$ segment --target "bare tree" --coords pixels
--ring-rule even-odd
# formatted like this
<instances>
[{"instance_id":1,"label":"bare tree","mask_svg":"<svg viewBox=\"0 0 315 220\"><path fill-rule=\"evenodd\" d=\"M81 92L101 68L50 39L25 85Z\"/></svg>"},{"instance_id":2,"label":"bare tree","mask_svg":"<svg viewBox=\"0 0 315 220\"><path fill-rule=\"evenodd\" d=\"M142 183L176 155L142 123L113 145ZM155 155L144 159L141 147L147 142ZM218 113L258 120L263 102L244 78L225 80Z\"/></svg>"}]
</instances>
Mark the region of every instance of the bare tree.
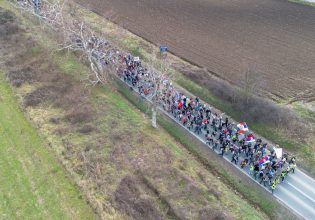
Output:
<instances>
[{"instance_id":1,"label":"bare tree","mask_svg":"<svg viewBox=\"0 0 315 220\"><path fill-rule=\"evenodd\" d=\"M63 10L64 6L67 1L67 0L63 1L59 0L50 1L44 0L19 0L15 1L10 1L13 5L14 7L18 8L22 11L28 12L29 13L38 18L39 18L40 22L42 22L54 29L59 29L62 27L63 19Z\"/></svg>"},{"instance_id":2,"label":"bare tree","mask_svg":"<svg viewBox=\"0 0 315 220\"><path fill-rule=\"evenodd\" d=\"M52 1L40 0L42 1L24 0L18 0L13 2L14 6L39 18L40 22L49 26L60 33L62 33L64 37L64 41L61 45L60 50L77 51L81 52L81 55L85 57L90 64L92 74L87 75L86 79L93 85L100 83L104 83L106 80L108 71L104 71L104 66L110 63L108 59L108 51L111 50L107 41L99 36L86 26L84 23L74 19L71 15L65 18L63 9L66 1L56 0Z\"/></svg>"},{"instance_id":3,"label":"bare tree","mask_svg":"<svg viewBox=\"0 0 315 220\"><path fill-rule=\"evenodd\" d=\"M42 24L46 24L63 35L63 41L58 50L67 50L73 52L77 52L89 62L91 73L86 76L86 79L90 85L95 85L99 83L103 84L107 81L110 72L117 72L118 69L124 69L127 67L119 60L123 55L113 47L103 38L88 27L83 22L76 19L73 13L64 13L64 9L65 1L59 0L51 0L53 1L42 0L40 6L32 0L18 0L14 2L14 6L39 18ZM152 125L155 129L157 126L157 109L163 94L163 90L165 86L166 76L170 68L165 59L163 59L160 68L163 74L159 74L154 68L148 67L147 77L143 83L150 84L152 100Z\"/></svg>"},{"instance_id":4,"label":"bare tree","mask_svg":"<svg viewBox=\"0 0 315 220\"><path fill-rule=\"evenodd\" d=\"M157 128L157 109L163 96L164 96L163 92L165 88L169 82L169 79L166 78L170 69L170 67L168 64L166 59L164 57L161 63L160 69L162 73L160 74L156 72L158 71L152 70L153 74L154 77L152 81L154 86L154 89L152 97L152 127Z\"/></svg>"},{"instance_id":5,"label":"bare tree","mask_svg":"<svg viewBox=\"0 0 315 220\"><path fill-rule=\"evenodd\" d=\"M256 93L257 93L257 90L260 90L262 83L262 79L257 70L257 69L256 65L248 65L246 69L243 76L240 80L241 88L240 90L242 95L244 96L245 104L248 105L249 105L250 98Z\"/></svg>"},{"instance_id":6,"label":"bare tree","mask_svg":"<svg viewBox=\"0 0 315 220\"><path fill-rule=\"evenodd\" d=\"M106 79L107 79L106 72L103 67L108 62L106 54L108 42L105 40L97 36L94 32L87 28L83 22L76 21L75 19L70 22L64 23L64 37L65 41L63 47L60 49L66 49L70 51L81 51L82 55L86 57L90 64L90 67L92 71L93 75L88 75L87 80L93 85L100 83L105 83Z\"/></svg>"}]
</instances>

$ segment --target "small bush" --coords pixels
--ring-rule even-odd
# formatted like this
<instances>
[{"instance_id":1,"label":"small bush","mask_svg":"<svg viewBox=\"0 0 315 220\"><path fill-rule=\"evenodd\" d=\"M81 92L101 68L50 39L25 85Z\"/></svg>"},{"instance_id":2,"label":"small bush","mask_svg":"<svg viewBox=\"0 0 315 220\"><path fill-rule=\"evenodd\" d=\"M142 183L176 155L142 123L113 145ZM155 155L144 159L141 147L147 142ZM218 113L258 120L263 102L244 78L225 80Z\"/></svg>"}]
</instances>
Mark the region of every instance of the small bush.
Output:
<instances>
[{"instance_id":1,"label":"small bush","mask_svg":"<svg viewBox=\"0 0 315 220\"><path fill-rule=\"evenodd\" d=\"M202 220L207 220L211 219L216 220L228 220L233 219L225 213L217 209L208 207L209 208L205 208L199 211L199 219Z\"/></svg>"},{"instance_id":2,"label":"small bush","mask_svg":"<svg viewBox=\"0 0 315 220\"><path fill-rule=\"evenodd\" d=\"M135 57L139 57L141 59L145 58L144 57L144 50L143 49L139 47L136 47L131 49L131 54Z\"/></svg>"},{"instance_id":3,"label":"small bush","mask_svg":"<svg viewBox=\"0 0 315 220\"><path fill-rule=\"evenodd\" d=\"M140 180L130 176L126 176L126 177L122 179L115 192L114 193L114 203L117 209L118 209L135 219L163 219L163 215L154 207L154 203L146 196L143 195L140 188L142 184L141 182L139 183Z\"/></svg>"},{"instance_id":4,"label":"small bush","mask_svg":"<svg viewBox=\"0 0 315 220\"><path fill-rule=\"evenodd\" d=\"M86 106L79 106L75 108L74 108L68 112L65 117L66 121L70 122L72 124L80 123L84 122L88 122L92 120L93 116L93 112L91 108L92 107Z\"/></svg>"},{"instance_id":5,"label":"small bush","mask_svg":"<svg viewBox=\"0 0 315 220\"><path fill-rule=\"evenodd\" d=\"M15 24L8 24L5 26L0 26L0 35L4 36L5 40L6 39L11 35L15 34L19 31L19 27Z\"/></svg>"},{"instance_id":6,"label":"small bush","mask_svg":"<svg viewBox=\"0 0 315 220\"><path fill-rule=\"evenodd\" d=\"M59 124L60 122L60 118L56 117L51 117L49 121L54 124Z\"/></svg>"},{"instance_id":7,"label":"small bush","mask_svg":"<svg viewBox=\"0 0 315 220\"><path fill-rule=\"evenodd\" d=\"M26 68L21 70L15 71L10 71L8 75L7 76L9 80L9 81L12 85L16 87L20 87L22 84L26 83L30 83L30 84L34 82L35 81L33 72L32 71L30 67L28 67Z\"/></svg>"},{"instance_id":8,"label":"small bush","mask_svg":"<svg viewBox=\"0 0 315 220\"><path fill-rule=\"evenodd\" d=\"M71 128L67 127L61 127L59 128L58 128L54 130L54 134L61 136L62 136L71 132Z\"/></svg>"},{"instance_id":9,"label":"small bush","mask_svg":"<svg viewBox=\"0 0 315 220\"><path fill-rule=\"evenodd\" d=\"M6 39L7 38L11 35L12 35L18 32L19 28L17 24L15 22L15 18L12 13L8 11L3 11L1 8L0 13L0 36L1 36Z\"/></svg>"},{"instance_id":10,"label":"small bush","mask_svg":"<svg viewBox=\"0 0 315 220\"><path fill-rule=\"evenodd\" d=\"M83 134L87 134L95 130L95 126L94 126L91 124L87 124L83 125L80 129L79 127L78 131Z\"/></svg>"},{"instance_id":11,"label":"small bush","mask_svg":"<svg viewBox=\"0 0 315 220\"><path fill-rule=\"evenodd\" d=\"M8 11L4 11L3 9L0 9L1 16L0 17L0 25L4 25L8 23L11 23L15 21L15 18L12 13Z\"/></svg>"},{"instance_id":12,"label":"small bush","mask_svg":"<svg viewBox=\"0 0 315 220\"><path fill-rule=\"evenodd\" d=\"M42 87L32 92L27 94L24 98L24 104L26 107L31 106L33 107L36 106L45 101L47 101L49 100L51 95L51 89L52 91L53 87L48 86L46 87Z\"/></svg>"}]
</instances>

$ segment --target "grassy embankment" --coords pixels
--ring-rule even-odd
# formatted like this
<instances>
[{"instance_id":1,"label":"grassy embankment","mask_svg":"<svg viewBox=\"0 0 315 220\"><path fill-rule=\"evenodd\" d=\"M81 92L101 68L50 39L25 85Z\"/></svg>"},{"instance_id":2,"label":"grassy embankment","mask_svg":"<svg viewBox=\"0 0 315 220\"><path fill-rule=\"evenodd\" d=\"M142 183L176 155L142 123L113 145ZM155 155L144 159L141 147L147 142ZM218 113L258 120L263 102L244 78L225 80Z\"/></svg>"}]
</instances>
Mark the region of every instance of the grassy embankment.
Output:
<instances>
[{"instance_id":1,"label":"grassy embankment","mask_svg":"<svg viewBox=\"0 0 315 220\"><path fill-rule=\"evenodd\" d=\"M304 5L309 6L315 7L315 3L313 2L306 1L302 0L287 0L290 2Z\"/></svg>"},{"instance_id":2,"label":"grassy embankment","mask_svg":"<svg viewBox=\"0 0 315 220\"><path fill-rule=\"evenodd\" d=\"M166 68L168 69L168 73L178 85L207 102L216 108L221 110L237 121L245 120L241 116L240 112L236 111L232 103L223 100L219 97L213 95L211 91L199 85L182 73L171 68L172 64L179 64L190 67L194 70L194 67L185 61L170 54L165 62L157 58L158 48L152 44L137 36L102 18L93 12L88 11L79 7L73 7L76 13L80 15L86 22L90 23L93 28L99 32L105 33L108 39L120 47L128 50L135 55L141 57L147 62L152 64L156 68L162 71ZM297 156L299 162L299 166L305 169L313 175L315 175L315 137L310 140L308 144L303 144L291 137L287 130L285 130L270 126L264 123L255 123L248 120L248 123L251 129L261 136L279 145L291 153ZM299 105L299 109L292 105L292 107L301 118L308 118L313 114L302 105ZM286 100L278 100L280 105L286 102ZM315 121L311 126L315 129Z\"/></svg>"},{"instance_id":3,"label":"grassy embankment","mask_svg":"<svg viewBox=\"0 0 315 220\"><path fill-rule=\"evenodd\" d=\"M0 182L0 219L94 219L95 217L92 211L81 197L80 193L74 185L68 178L49 148L47 143L40 137L21 111L13 94L11 89L4 78L4 73L0 71L0 155L1 153L0 162L1 169Z\"/></svg>"},{"instance_id":4,"label":"grassy embankment","mask_svg":"<svg viewBox=\"0 0 315 220\"><path fill-rule=\"evenodd\" d=\"M208 218L228 215L237 219L260 219L267 218L266 214L253 207L245 200L203 166L180 144L164 130L153 130L150 126L150 120L142 114L116 91L113 87L107 85L103 88L94 87L84 88L80 80L89 70L72 55L60 52L50 53L51 49L56 47L57 43L51 38L55 35L48 30L42 30L34 24L34 20L23 17L8 4L0 2L0 5L9 9L16 13L28 29L25 37L21 34L17 45L13 44L9 51L16 51L17 58L12 53L8 59L4 58L4 64L12 60L18 60L18 67L6 65L6 72L13 86L16 79L21 80L19 86L14 86L14 91L21 99L21 103L25 108L25 114L29 116L40 132L45 137L56 154L89 203L101 218L108 219L115 219L126 218L126 215L139 219L145 217L150 218L159 216L169 218L180 218L184 216L190 218ZM28 71L29 76L24 82L22 77L24 69ZM274 216L274 210L268 208L268 216ZM16 67L22 74L16 75ZM31 38L37 42L28 43ZM87 111L76 113L82 109ZM80 120L74 120L78 116ZM57 202L62 205L62 201Z\"/></svg>"}]
</instances>

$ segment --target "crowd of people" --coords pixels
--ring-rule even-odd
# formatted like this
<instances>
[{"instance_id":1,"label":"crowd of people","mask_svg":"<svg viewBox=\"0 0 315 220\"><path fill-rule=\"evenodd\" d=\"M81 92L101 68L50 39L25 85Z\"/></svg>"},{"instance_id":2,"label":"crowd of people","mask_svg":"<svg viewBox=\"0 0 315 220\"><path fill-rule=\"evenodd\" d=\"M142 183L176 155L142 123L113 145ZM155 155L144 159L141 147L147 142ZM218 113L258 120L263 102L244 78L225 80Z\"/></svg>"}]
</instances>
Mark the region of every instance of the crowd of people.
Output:
<instances>
[{"instance_id":1,"label":"crowd of people","mask_svg":"<svg viewBox=\"0 0 315 220\"><path fill-rule=\"evenodd\" d=\"M125 54L106 43L107 50L102 50L106 47L99 47L99 51L96 51L96 55L102 54L101 64L105 66L111 65L115 67L118 77L132 88L138 92L141 97L146 97L151 100L154 96L158 101L158 106L176 120L183 126L203 139L208 146L222 156L226 155L236 165L245 170L257 181L267 187L273 192L277 185L284 180L287 175L295 170L296 164L295 157L290 158L285 154L278 155L276 151L277 147L273 147L263 142L260 138L256 140L254 136L248 129L246 123L235 124L226 117L213 110L210 106L203 102L197 97L187 97L175 88L172 83L165 75L159 74L152 69L143 66L139 57L134 57L130 54ZM99 41L105 41L94 36L90 41L92 46Z\"/></svg>"},{"instance_id":2,"label":"crowd of people","mask_svg":"<svg viewBox=\"0 0 315 220\"><path fill-rule=\"evenodd\" d=\"M222 156L226 155L231 158L231 162L243 169L244 169L258 181L273 192L277 185L284 180L289 173L294 173L296 165L295 157L289 158L287 154L278 155L274 147L270 146L259 139L256 140L253 134L247 129L243 130L237 125L230 121L228 117L223 117L223 115L216 112L208 105L204 103L197 97L187 97L182 93L178 91L166 77L155 74L142 66L140 61L129 54L124 56L121 64L125 67L120 69L118 75L122 80L137 91L142 96L148 96L152 95L153 91L158 91L157 95L159 102L159 106L186 128L203 138L207 145Z\"/></svg>"},{"instance_id":3,"label":"crowd of people","mask_svg":"<svg viewBox=\"0 0 315 220\"><path fill-rule=\"evenodd\" d=\"M241 123L237 125L230 121L228 117L223 117L223 115L216 112L208 105L204 103L197 97L186 97L183 93L179 92L165 76L157 73L153 69L144 67L138 57L134 57L130 54L125 54L110 45L108 41L95 35L87 29L82 29L82 25L74 23L74 27L84 32L88 36L88 48L84 47L83 37L76 34L71 34L70 41L77 47L86 49L93 52L92 55L104 67L110 65L116 69L118 76L126 83L138 92L142 97L155 98L159 107L185 127L203 139L207 145L222 156L226 155L231 158L231 162L245 170L257 180L266 187L269 187L273 191L276 187L291 171L293 174L296 166L295 157L289 159L286 154L280 155L276 148L272 147L265 143L260 139L256 140L253 134L249 132L246 123ZM32 2L23 0L21 6L24 7L33 6ZM49 22L50 16L44 18Z\"/></svg>"},{"instance_id":4,"label":"crowd of people","mask_svg":"<svg viewBox=\"0 0 315 220\"><path fill-rule=\"evenodd\" d=\"M165 76L160 74L149 68L144 67L138 57L134 57L130 54L125 54L110 45L109 42L102 38L94 35L92 31L85 31L86 35L90 35L88 42L88 50L93 51L92 55L95 59L100 61L101 65L105 67L111 65L116 69L118 77L138 92L143 97L151 98L155 97L158 101L160 108L170 115L182 125L203 139L207 145L223 157L225 155L231 158L231 162L243 169L244 169L258 181L273 192L278 184L282 182L289 173L294 173L296 165L296 161L295 157L290 158L285 154L278 155L276 147L269 146L260 139L256 140L253 134L249 132L246 124L236 124L230 121L228 117L223 118L223 115L216 112L208 105L204 103L197 97L186 97L183 93L179 92ZM73 31L70 39L76 47L84 47L83 40L87 37L80 36ZM21 8L30 8L31 11L34 5L39 11L42 8L34 2L29 0L19 0L18 2ZM47 23L55 22L55 16L42 16ZM74 25L78 31L82 33L82 25ZM46 15L56 14L54 10L52 12L47 9ZM46 14L41 11L39 13Z\"/></svg>"}]
</instances>

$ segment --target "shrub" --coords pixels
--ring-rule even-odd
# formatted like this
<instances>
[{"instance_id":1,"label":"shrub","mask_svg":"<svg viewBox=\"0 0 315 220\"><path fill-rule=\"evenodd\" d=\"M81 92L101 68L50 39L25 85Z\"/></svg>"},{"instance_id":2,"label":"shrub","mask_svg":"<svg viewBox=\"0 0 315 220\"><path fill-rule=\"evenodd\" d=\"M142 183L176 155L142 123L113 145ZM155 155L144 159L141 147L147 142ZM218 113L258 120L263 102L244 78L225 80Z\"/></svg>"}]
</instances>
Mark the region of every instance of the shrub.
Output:
<instances>
[{"instance_id":1,"label":"shrub","mask_svg":"<svg viewBox=\"0 0 315 220\"><path fill-rule=\"evenodd\" d=\"M135 47L131 49L131 54L135 57L139 57L140 59L144 59L144 54L143 56L144 50L142 48L138 47Z\"/></svg>"},{"instance_id":2,"label":"shrub","mask_svg":"<svg viewBox=\"0 0 315 220\"><path fill-rule=\"evenodd\" d=\"M65 119L71 123L72 124L80 123L84 122L88 122L92 120L93 116L93 112L91 107L87 106L77 106L72 109L66 114Z\"/></svg>"},{"instance_id":3,"label":"shrub","mask_svg":"<svg viewBox=\"0 0 315 220\"><path fill-rule=\"evenodd\" d=\"M24 98L24 104L26 107L31 106L36 106L45 101L46 101L50 100L51 96L51 90L54 88L50 86L45 86L40 88L39 88L32 92L27 94Z\"/></svg>"},{"instance_id":4,"label":"shrub","mask_svg":"<svg viewBox=\"0 0 315 220\"><path fill-rule=\"evenodd\" d=\"M27 83L32 83L35 81L33 72L32 71L30 67L28 67L21 70L15 71L10 71L7 76L11 84L16 87L20 87L22 84Z\"/></svg>"},{"instance_id":5,"label":"shrub","mask_svg":"<svg viewBox=\"0 0 315 220\"><path fill-rule=\"evenodd\" d=\"M87 134L95 130L95 126L94 126L91 124L87 124L83 125L80 129L79 127L78 131L83 134Z\"/></svg>"}]
</instances>

